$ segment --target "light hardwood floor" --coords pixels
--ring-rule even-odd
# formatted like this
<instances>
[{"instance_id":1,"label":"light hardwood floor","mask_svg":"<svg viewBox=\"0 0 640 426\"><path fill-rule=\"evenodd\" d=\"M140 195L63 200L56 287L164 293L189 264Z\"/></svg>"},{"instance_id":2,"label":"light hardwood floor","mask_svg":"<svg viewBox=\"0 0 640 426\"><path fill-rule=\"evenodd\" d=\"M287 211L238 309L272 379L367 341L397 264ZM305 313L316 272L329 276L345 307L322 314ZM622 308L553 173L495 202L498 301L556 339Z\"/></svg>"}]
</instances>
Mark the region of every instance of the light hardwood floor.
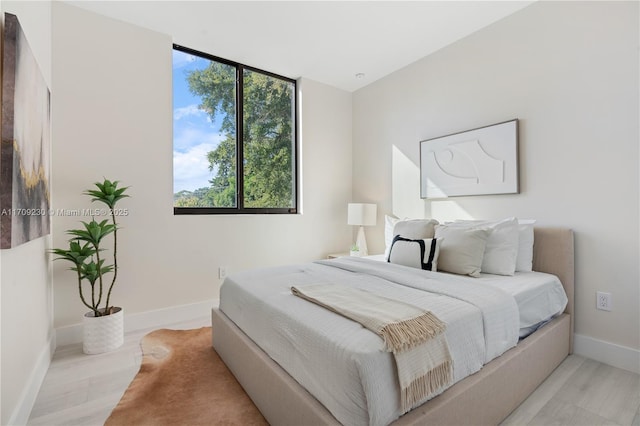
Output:
<instances>
[{"instance_id":1,"label":"light hardwood floor","mask_svg":"<svg viewBox=\"0 0 640 426\"><path fill-rule=\"evenodd\" d=\"M571 425L580 426L603 425L627 425L640 426L640 376L636 374L575 355L570 355L543 384L504 421L501 425ZM65 346L57 349L31 414L28 425L102 425L138 370L141 358L139 344L140 338L151 330L126 333L124 345L116 351L98 355L84 355L80 344ZM196 328L210 325L210 317L204 317L192 321L169 324L165 328L182 329Z\"/></svg>"}]
</instances>

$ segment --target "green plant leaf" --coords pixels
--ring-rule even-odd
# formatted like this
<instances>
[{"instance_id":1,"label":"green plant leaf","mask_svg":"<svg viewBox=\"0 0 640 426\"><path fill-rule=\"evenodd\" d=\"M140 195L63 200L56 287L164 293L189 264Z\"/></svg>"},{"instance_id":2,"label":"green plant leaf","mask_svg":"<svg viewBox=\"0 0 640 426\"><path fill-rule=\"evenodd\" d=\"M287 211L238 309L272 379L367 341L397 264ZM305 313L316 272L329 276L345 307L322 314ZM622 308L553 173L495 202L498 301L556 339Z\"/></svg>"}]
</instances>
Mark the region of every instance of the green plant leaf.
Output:
<instances>
[{"instance_id":1,"label":"green plant leaf","mask_svg":"<svg viewBox=\"0 0 640 426\"><path fill-rule=\"evenodd\" d=\"M80 270L81 278L89 281L93 285L100 277L100 276L113 271L113 265L108 265L104 266L104 259L100 260L97 264L93 259L88 262L81 265L78 269Z\"/></svg>"},{"instance_id":2,"label":"green plant leaf","mask_svg":"<svg viewBox=\"0 0 640 426\"><path fill-rule=\"evenodd\" d=\"M123 193L130 187L118 188L119 181L112 181L105 179L102 183L98 182L93 184L99 189L94 189L85 191L85 194L93 197L91 201L98 201L103 203L113 210L117 202L122 199L130 196Z\"/></svg>"},{"instance_id":3,"label":"green plant leaf","mask_svg":"<svg viewBox=\"0 0 640 426\"><path fill-rule=\"evenodd\" d=\"M88 258L94 255L96 251L92 244L88 242L83 245L82 246L78 240L69 240L69 249L54 249L50 251L58 257L53 260L65 260L69 261L75 265L81 264Z\"/></svg>"},{"instance_id":4,"label":"green plant leaf","mask_svg":"<svg viewBox=\"0 0 640 426\"><path fill-rule=\"evenodd\" d=\"M107 219L98 223L94 219L90 222L82 222L85 228L84 230L78 229L66 231L67 233L76 237L76 239L90 243L91 243L97 250L102 239L107 235L113 233L115 229L115 225L109 224Z\"/></svg>"}]
</instances>

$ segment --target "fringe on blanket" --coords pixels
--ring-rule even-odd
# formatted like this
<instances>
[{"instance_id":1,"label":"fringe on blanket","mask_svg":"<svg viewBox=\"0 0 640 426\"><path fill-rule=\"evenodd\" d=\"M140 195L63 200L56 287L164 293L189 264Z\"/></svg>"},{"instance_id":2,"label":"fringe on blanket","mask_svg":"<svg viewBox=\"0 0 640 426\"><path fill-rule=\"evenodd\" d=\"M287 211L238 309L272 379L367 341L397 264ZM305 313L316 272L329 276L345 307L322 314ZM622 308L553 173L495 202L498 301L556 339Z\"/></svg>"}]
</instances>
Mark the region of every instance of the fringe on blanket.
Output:
<instances>
[{"instance_id":1,"label":"fringe on blanket","mask_svg":"<svg viewBox=\"0 0 640 426\"><path fill-rule=\"evenodd\" d=\"M442 387L450 383L452 379L452 361L449 359L432 369L424 375L417 378L406 387L401 389L402 394L401 397L402 412L405 413L411 409L414 405L435 392Z\"/></svg>"},{"instance_id":2,"label":"fringe on blanket","mask_svg":"<svg viewBox=\"0 0 640 426\"><path fill-rule=\"evenodd\" d=\"M417 317L402 321L385 325L379 332L385 344L388 351L396 352L401 352L415 347L427 341L437 335L445 331L447 325L430 312L427 312Z\"/></svg>"}]
</instances>

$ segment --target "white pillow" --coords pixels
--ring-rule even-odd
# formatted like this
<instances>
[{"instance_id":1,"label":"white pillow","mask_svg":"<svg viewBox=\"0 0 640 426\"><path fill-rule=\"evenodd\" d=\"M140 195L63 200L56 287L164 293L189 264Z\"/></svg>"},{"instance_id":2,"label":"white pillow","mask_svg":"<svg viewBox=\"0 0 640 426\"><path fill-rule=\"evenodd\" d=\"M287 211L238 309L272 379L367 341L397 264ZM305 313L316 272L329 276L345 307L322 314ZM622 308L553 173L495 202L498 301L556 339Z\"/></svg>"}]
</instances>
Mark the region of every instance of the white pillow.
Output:
<instances>
[{"instance_id":1,"label":"white pillow","mask_svg":"<svg viewBox=\"0 0 640 426\"><path fill-rule=\"evenodd\" d=\"M481 268L482 273L513 276L516 270L516 264L519 247L519 235L518 220L514 217L498 221L462 220L454 222L451 226L457 226L471 228L486 228L491 231L487 241Z\"/></svg>"},{"instance_id":2,"label":"white pillow","mask_svg":"<svg viewBox=\"0 0 640 426\"><path fill-rule=\"evenodd\" d=\"M445 225L435 225L435 238L439 239L443 239L440 249L438 260L438 270L476 277L480 275L483 258L486 245L490 230L482 228L469 228L457 226Z\"/></svg>"},{"instance_id":3,"label":"white pillow","mask_svg":"<svg viewBox=\"0 0 640 426\"><path fill-rule=\"evenodd\" d=\"M388 259L389 251L391 247L393 240L394 236L393 232L395 224L401 220L394 216L385 215L385 259Z\"/></svg>"},{"instance_id":4,"label":"white pillow","mask_svg":"<svg viewBox=\"0 0 640 426\"><path fill-rule=\"evenodd\" d=\"M394 216L385 215L385 258L388 258L389 252L393 239L396 235L400 235L406 238L413 239L417 239L434 238L434 226L440 222L434 219L406 219L402 220Z\"/></svg>"},{"instance_id":5,"label":"white pillow","mask_svg":"<svg viewBox=\"0 0 640 426\"><path fill-rule=\"evenodd\" d=\"M393 236L400 235L405 238L412 239L419 239L434 238L435 227L439 222L434 219L407 219L396 222L393 229Z\"/></svg>"},{"instance_id":6,"label":"white pillow","mask_svg":"<svg viewBox=\"0 0 640 426\"><path fill-rule=\"evenodd\" d=\"M437 272L437 263L442 239L408 239L397 235L393 240L387 262Z\"/></svg>"},{"instance_id":7,"label":"white pillow","mask_svg":"<svg viewBox=\"0 0 640 426\"><path fill-rule=\"evenodd\" d=\"M518 251L516 263L516 271L528 272L532 271L534 236L534 228L535 220L518 220L519 240L518 247Z\"/></svg>"}]
</instances>

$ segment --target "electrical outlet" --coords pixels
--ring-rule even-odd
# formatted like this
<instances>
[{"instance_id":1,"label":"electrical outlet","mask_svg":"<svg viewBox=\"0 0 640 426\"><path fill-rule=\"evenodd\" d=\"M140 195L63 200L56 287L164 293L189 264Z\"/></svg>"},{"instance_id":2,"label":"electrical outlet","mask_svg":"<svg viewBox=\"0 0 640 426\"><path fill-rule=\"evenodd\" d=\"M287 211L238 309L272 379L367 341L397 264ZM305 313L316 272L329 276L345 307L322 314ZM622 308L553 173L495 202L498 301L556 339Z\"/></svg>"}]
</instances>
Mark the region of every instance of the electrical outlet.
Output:
<instances>
[{"instance_id":1,"label":"electrical outlet","mask_svg":"<svg viewBox=\"0 0 640 426\"><path fill-rule=\"evenodd\" d=\"M612 309L612 302L611 293L609 293L598 291L596 294L596 308L600 310L611 311Z\"/></svg>"},{"instance_id":2,"label":"electrical outlet","mask_svg":"<svg viewBox=\"0 0 640 426\"><path fill-rule=\"evenodd\" d=\"M223 279L226 278L227 274L227 267L223 266L220 266L218 269L218 275L219 279Z\"/></svg>"}]
</instances>

